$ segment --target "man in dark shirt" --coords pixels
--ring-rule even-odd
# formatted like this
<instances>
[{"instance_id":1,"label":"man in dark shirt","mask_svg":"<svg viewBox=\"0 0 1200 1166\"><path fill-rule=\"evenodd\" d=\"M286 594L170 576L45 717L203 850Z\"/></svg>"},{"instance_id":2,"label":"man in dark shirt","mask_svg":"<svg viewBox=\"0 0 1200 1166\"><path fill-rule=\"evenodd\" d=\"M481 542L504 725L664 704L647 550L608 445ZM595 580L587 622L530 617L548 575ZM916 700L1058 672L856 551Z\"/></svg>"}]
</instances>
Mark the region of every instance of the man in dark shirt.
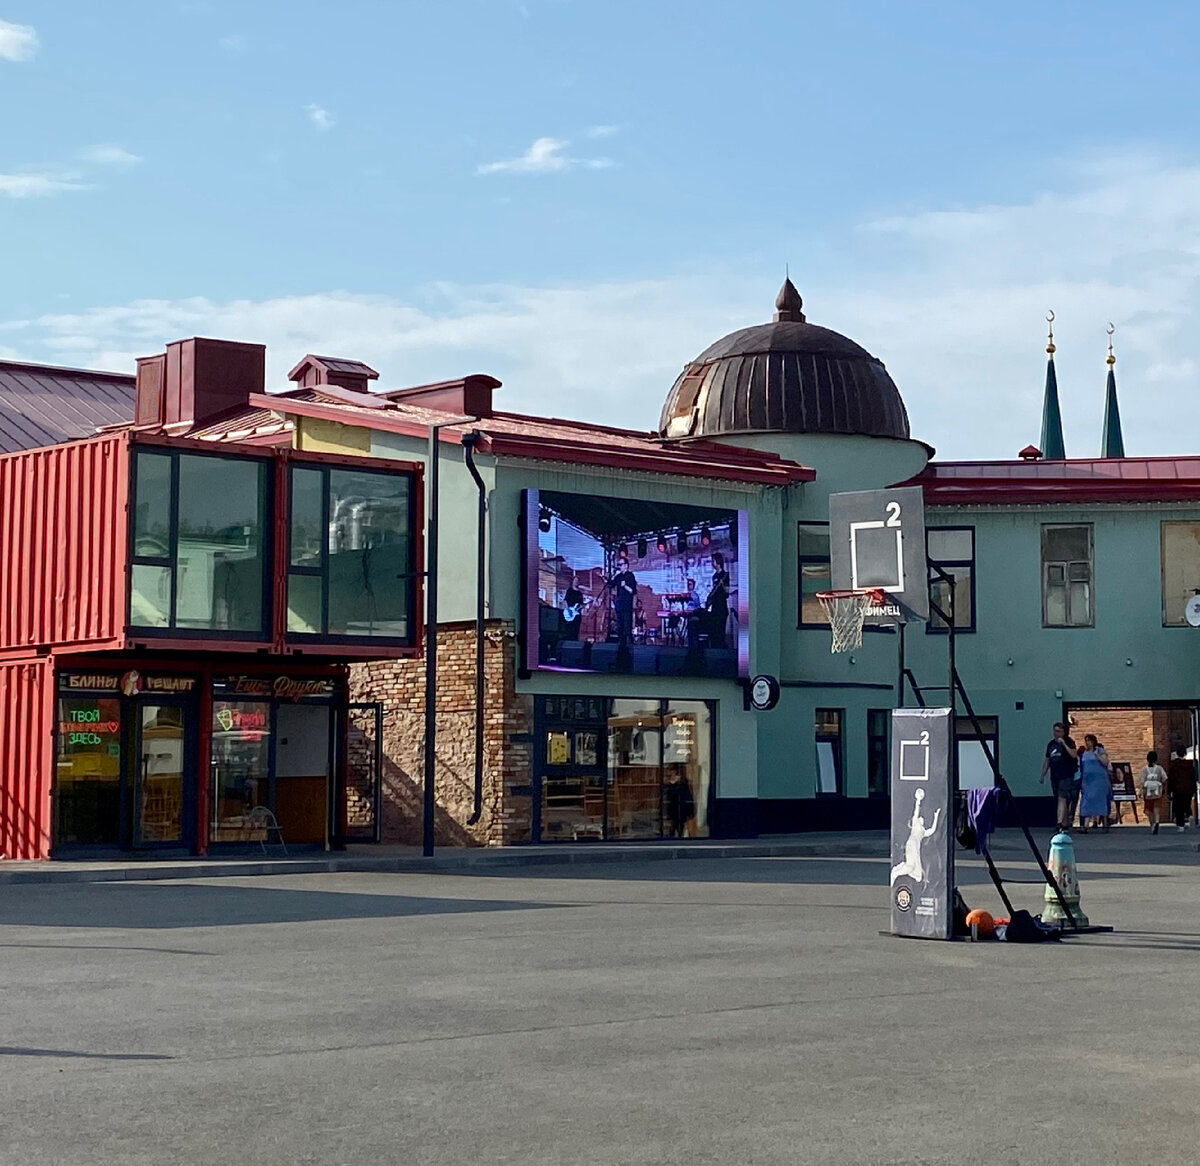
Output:
<instances>
[{"instance_id":1,"label":"man in dark shirt","mask_svg":"<svg viewBox=\"0 0 1200 1166\"><path fill-rule=\"evenodd\" d=\"M617 562L618 572L611 580L617 623L618 649L619 656L628 652L632 632L634 603L637 593L637 579L629 569L628 557L621 555Z\"/></svg>"},{"instance_id":2,"label":"man in dark shirt","mask_svg":"<svg viewBox=\"0 0 1200 1166\"><path fill-rule=\"evenodd\" d=\"M1060 829L1066 831L1069 827L1075 775L1078 767L1078 753L1074 742L1066 733L1066 728L1061 722L1053 725L1053 736L1047 747L1039 781L1044 782L1048 771L1050 775L1053 792L1057 800L1056 809L1057 822Z\"/></svg>"}]
</instances>

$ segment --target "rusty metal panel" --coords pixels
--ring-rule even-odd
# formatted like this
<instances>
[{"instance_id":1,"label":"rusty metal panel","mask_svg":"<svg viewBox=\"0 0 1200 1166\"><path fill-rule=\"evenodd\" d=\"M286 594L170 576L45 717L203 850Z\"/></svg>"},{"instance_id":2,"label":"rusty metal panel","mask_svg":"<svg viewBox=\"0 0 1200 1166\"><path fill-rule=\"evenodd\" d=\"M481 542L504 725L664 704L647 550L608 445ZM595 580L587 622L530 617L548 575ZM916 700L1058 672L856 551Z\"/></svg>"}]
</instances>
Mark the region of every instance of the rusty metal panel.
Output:
<instances>
[{"instance_id":1,"label":"rusty metal panel","mask_svg":"<svg viewBox=\"0 0 1200 1166\"><path fill-rule=\"evenodd\" d=\"M9 859L35 859L48 857L50 845L54 682L52 665L47 657L22 661L0 662L0 855Z\"/></svg>"},{"instance_id":2,"label":"rusty metal panel","mask_svg":"<svg viewBox=\"0 0 1200 1166\"><path fill-rule=\"evenodd\" d=\"M80 645L95 645L123 638L126 606L127 506L129 483L129 438L124 433L0 457L0 652Z\"/></svg>"}]
</instances>

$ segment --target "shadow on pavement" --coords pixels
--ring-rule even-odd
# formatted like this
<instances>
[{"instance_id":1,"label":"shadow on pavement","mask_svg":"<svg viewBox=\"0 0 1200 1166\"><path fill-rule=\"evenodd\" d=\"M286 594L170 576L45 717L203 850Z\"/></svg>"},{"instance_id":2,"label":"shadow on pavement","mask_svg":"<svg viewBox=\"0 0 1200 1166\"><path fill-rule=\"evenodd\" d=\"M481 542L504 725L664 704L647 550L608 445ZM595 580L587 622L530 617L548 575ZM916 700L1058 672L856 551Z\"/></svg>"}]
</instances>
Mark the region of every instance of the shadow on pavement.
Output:
<instances>
[{"instance_id":1,"label":"shadow on pavement","mask_svg":"<svg viewBox=\"0 0 1200 1166\"><path fill-rule=\"evenodd\" d=\"M887 886L889 881L890 859L865 857L846 858L777 856L765 858L745 858L636 863L632 862L502 868L452 872L453 877L517 880L593 880L672 883L817 884L852 886ZM956 882L961 886L992 885L984 865L973 854L956 856ZM996 863L1006 883L1044 885L1034 865L1013 873L999 857ZM1169 877L1168 873L1111 871L1092 868L1087 874L1089 880ZM1018 857L1008 856L1010 865Z\"/></svg>"},{"instance_id":2,"label":"shadow on pavement","mask_svg":"<svg viewBox=\"0 0 1200 1166\"><path fill-rule=\"evenodd\" d=\"M119 883L76 884L71 886L43 885L27 887L26 893L0 898L0 925L59 928L172 928L226 926L330 920L396 918L432 915L539 909L563 905L548 903L486 900L272 888L260 886L192 885L165 883Z\"/></svg>"},{"instance_id":3,"label":"shadow on pavement","mask_svg":"<svg viewBox=\"0 0 1200 1166\"><path fill-rule=\"evenodd\" d=\"M94 1053L82 1051L38 1048L14 1046L0 1046L0 1057L13 1056L32 1057L67 1058L76 1059L80 1058L119 1061L159 1061L174 1060L171 1056L160 1054L144 1054Z\"/></svg>"}]
</instances>

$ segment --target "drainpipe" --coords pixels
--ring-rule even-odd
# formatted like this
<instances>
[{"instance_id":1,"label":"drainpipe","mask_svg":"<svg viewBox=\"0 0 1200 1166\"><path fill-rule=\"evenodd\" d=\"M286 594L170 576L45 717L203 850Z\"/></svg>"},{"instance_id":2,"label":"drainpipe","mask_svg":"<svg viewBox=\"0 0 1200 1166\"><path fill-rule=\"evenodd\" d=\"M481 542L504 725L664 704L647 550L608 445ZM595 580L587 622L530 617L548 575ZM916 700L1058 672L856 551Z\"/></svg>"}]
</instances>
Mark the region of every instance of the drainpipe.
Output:
<instances>
[{"instance_id":1,"label":"drainpipe","mask_svg":"<svg viewBox=\"0 0 1200 1166\"><path fill-rule=\"evenodd\" d=\"M475 423L479 417L472 416L430 424L428 431L428 454L426 542L426 616L425 649L426 659L424 724L425 736L423 775L423 800L422 847L424 856L433 857L435 846L436 794L435 788L436 756L437 625L438 582L438 524L440 504L439 487L439 450L440 430L444 427Z\"/></svg>"},{"instance_id":2,"label":"drainpipe","mask_svg":"<svg viewBox=\"0 0 1200 1166\"><path fill-rule=\"evenodd\" d=\"M474 450L480 438L479 430L463 434L461 438L466 466L476 484L478 493L477 522L476 623L474 799L473 811L466 824L472 826L480 820L482 809L483 766L484 754L483 727L485 682L484 647L486 544L486 501L485 484L479 473L474 460Z\"/></svg>"}]
</instances>

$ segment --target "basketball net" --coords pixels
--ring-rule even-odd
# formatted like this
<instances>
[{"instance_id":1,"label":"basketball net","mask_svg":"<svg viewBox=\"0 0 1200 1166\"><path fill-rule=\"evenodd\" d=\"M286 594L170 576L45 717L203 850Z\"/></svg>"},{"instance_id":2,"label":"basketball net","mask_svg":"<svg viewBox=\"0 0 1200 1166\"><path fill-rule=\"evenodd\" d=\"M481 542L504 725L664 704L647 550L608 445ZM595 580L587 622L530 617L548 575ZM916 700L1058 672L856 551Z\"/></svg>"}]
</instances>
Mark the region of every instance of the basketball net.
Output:
<instances>
[{"instance_id":1,"label":"basketball net","mask_svg":"<svg viewBox=\"0 0 1200 1166\"><path fill-rule=\"evenodd\" d=\"M882 607L886 600L885 592L877 589L819 591L816 596L828 618L831 630L831 653L838 653L856 649L861 646L865 618L870 609Z\"/></svg>"}]
</instances>

